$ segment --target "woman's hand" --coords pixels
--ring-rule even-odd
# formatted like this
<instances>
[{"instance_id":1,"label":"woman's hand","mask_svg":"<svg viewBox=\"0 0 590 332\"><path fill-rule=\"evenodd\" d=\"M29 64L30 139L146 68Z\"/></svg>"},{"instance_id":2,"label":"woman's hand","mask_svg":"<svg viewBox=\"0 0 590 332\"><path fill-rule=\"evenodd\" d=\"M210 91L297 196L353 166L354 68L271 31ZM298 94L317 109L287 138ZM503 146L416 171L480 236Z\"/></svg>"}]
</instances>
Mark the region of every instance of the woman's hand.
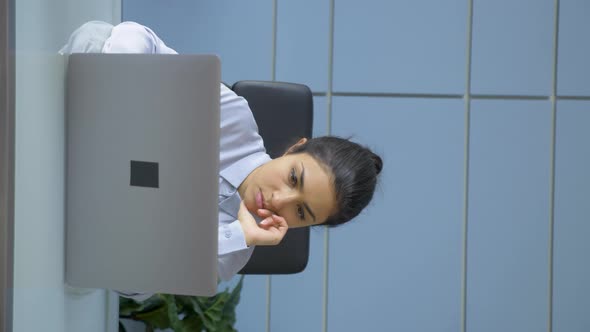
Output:
<instances>
[{"instance_id":1,"label":"woman's hand","mask_svg":"<svg viewBox=\"0 0 590 332\"><path fill-rule=\"evenodd\" d=\"M238 218L242 227L246 241L247 246L258 245L275 245L279 244L289 228L285 220L285 219L267 210L259 209L258 214L261 218L265 218L258 225L257 223L242 201L238 213Z\"/></svg>"}]
</instances>

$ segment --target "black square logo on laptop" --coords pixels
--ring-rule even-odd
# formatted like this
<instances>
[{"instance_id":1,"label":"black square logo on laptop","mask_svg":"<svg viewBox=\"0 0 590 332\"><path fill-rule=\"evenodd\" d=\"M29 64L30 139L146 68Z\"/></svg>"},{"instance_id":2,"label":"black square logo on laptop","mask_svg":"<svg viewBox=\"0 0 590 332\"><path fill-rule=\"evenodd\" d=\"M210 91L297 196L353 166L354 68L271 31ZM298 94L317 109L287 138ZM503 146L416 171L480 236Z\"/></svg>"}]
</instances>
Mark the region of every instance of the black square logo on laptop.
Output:
<instances>
[{"instance_id":1,"label":"black square logo on laptop","mask_svg":"<svg viewBox=\"0 0 590 332\"><path fill-rule=\"evenodd\" d=\"M136 161L131 160L130 167L130 185L133 186L159 188L159 164L154 162Z\"/></svg>"}]
</instances>

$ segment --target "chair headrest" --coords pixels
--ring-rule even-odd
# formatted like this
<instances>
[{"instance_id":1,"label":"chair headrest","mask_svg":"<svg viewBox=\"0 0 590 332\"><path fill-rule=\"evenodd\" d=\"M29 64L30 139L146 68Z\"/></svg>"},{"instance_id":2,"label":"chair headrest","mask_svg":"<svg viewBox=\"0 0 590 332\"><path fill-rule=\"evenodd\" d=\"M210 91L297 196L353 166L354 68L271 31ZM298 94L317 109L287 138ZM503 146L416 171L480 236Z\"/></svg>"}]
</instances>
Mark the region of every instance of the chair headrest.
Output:
<instances>
[{"instance_id":1,"label":"chair headrest","mask_svg":"<svg viewBox=\"0 0 590 332\"><path fill-rule=\"evenodd\" d=\"M233 85L232 90L237 94L245 98L248 102L259 128L259 132L263 139L268 153L272 158L279 157L293 144L303 137L311 138L313 125L313 98L311 90L305 85L292 83L260 81L239 81Z\"/></svg>"},{"instance_id":2,"label":"chair headrest","mask_svg":"<svg viewBox=\"0 0 590 332\"><path fill-rule=\"evenodd\" d=\"M313 125L313 99L311 90L305 85L291 83L260 81L239 81L233 85L232 90L246 99L253 113L268 154L273 158L280 157L293 144L303 137L311 137ZM308 263L309 253L309 228L289 229L289 231L278 246L257 246L247 265L238 273L245 274L291 274L303 271Z\"/></svg>"}]
</instances>

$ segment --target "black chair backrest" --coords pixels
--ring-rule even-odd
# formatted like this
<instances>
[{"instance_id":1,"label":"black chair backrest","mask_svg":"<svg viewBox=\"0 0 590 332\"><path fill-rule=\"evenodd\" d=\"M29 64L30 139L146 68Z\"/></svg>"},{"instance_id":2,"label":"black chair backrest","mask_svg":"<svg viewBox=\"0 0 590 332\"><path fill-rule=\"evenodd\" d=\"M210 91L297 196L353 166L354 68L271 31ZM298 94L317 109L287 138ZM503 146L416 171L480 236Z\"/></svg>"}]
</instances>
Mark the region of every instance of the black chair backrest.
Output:
<instances>
[{"instance_id":1,"label":"black chair backrest","mask_svg":"<svg viewBox=\"0 0 590 332\"><path fill-rule=\"evenodd\" d=\"M303 137L311 137L313 125L313 100L311 90L305 85L289 83L264 81L239 81L233 85L232 90L247 100L256 121L268 154L273 158L283 155L286 149ZM309 228L290 229L279 245L275 246L257 246L247 265L238 273L243 274L291 274L303 271L307 265L309 254Z\"/></svg>"}]
</instances>

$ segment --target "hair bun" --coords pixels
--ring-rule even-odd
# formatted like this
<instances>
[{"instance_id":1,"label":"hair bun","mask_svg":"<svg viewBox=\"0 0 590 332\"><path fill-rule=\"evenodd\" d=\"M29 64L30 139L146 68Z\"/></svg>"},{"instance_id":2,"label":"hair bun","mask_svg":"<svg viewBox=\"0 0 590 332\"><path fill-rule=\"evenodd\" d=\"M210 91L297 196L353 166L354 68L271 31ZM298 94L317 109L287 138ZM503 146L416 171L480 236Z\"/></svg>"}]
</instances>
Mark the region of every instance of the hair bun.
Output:
<instances>
[{"instance_id":1,"label":"hair bun","mask_svg":"<svg viewBox=\"0 0 590 332\"><path fill-rule=\"evenodd\" d=\"M373 153L371 154L371 158L374 164L376 171L377 176L381 172L383 165L382 159L377 155Z\"/></svg>"}]
</instances>

